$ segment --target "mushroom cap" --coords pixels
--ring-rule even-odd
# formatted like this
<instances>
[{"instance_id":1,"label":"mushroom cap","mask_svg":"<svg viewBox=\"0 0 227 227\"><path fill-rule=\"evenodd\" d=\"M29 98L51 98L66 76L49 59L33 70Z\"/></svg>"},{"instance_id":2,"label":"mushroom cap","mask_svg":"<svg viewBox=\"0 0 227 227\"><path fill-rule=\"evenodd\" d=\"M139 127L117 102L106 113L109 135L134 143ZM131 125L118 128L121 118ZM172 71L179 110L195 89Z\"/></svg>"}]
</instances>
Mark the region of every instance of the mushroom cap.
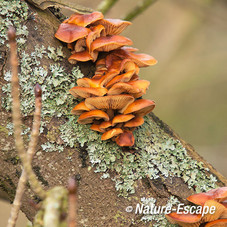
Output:
<instances>
[{"instance_id":1,"label":"mushroom cap","mask_svg":"<svg viewBox=\"0 0 227 227\"><path fill-rule=\"evenodd\" d=\"M199 224L198 222L201 220L201 216L203 215L199 214L189 214L191 213L186 214L182 213L183 214L179 214L175 212L171 212L173 213L167 214L165 216L169 222L173 224L177 224L181 226L185 226L186 222L187 223L189 227L189 223L194 224L194 223L198 223L198 225L194 225L196 226L199 226Z\"/></svg>"},{"instance_id":2,"label":"mushroom cap","mask_svg":"<svg viewBox=\"0 0 227 227\"><path fill-rule=\"evenodd\" d=\"M87 50L84 51L75 53L71 55L68 59L68 61L72 64L76 64L77 61L84 62L91 60L94 60L90 54L89 54Z\"/></svg>"},{"instance_id":3,"label":"mushroom cap","mask_svg":"<svg viewBox=\"0 0 227 227\"><path fill-rule=\"evenodd\" d=\"M66 23L73 24L84 27L88 26L90 24L102 19L104 17L102 13L97 11L93 12L89 14L80 14L76 13L70 16L71 17L67 19L63 22Z\"/></svg>"},{"instance_id":4,"label":"mushroom cap","mask_svg":"<svg viewBox=\"0 0 227 227\"><path fill-rule=\"evenodd\" d=\"M154 109L155 105L154 101L143 99L139 99L137 100L132 103L125 109L123 113L125 114L132 113L137 116L143 116L149 113ZM85 103L86 105L86 102Z\"/></svg>"},{"instance_id":5,"label":"mushroom cap","mask_svg":"<svg viewBox=\"0 0 227 227\"><path fill-rule=\"evenodd\" d=\"M157 62L157 60L153 57L149 55L145 54L136 54L126 49L119 48L121 49L114 50L113 53L118 56L122 58L123 59L128 58L132 60L134 62L140 67L145 67L156 64Z\"/></svg>"},{"instance_id":6,"label":"mushroom cap","mask_svg":"<svg viewBox=\"0 0 227 227\"><path fill-rule=\"evenodd\" d=\"M143 117L138 116L134 118L124 124L124 127L131 127L129 128L133 127L131 128L141 126L144 122L144 121Z\"/></svg>"},{"instance_id":7,"label":"mushroom cap","mask_svg":"<svg viewBox=\"0 0 227 227\"><path fill-rule=\"evenodd\" d=\"M121 111L123 107L124 108L134 101L134 98L130 95L125 94L123 95L106 96L100 97L94 97L86 98L85 102L86 106L90 109L117 109Z\"/></svg>"},{"instance_id":8,"label":"mushroom cap","mask_svg":"<svg viewBox=\"0 0 227 227\"><path fill-rule=\"evenodd\" d=\"M119 135L116 139L116 143L120 146L133 146L134 144L134 140L135 140L132 132L130 131L124 131L123 133Z\"/></svg>"},{"instance_id":9,"label":"mushroom cap","mask_svg":"<svg viewBox=\"0 0 227 227\"><path fill-rule=\"evenodd\" d=\"M103 119L105 121L109 121L109 117L104 111L98 110L91 110L91 111L83 113L83 115L82 113L78 119L78 123L83 124L87 124L92 123L94 119L98 119L96 120Z\"/></svg>"},{"instance_id":10,"label":"mushroom cap","mask_svg":"<svg viewBox=\"0 0 227 227\"><path fill-rule=\"evenodd\" d=\"M133 94L134 97L137 98L141 97L142 95L146 94L146 90L147 90L150 84L150 82L146 80L135 80L137 81L133 81L127 82L127 84L132 86L138 89L140 91L136 94Z\"/></svg>"},{"instance_id":11,"label":"mushroom cap","mask_svg":"<svg viewBox=\"0 0 227 227\"><path fill-rule=\"evenodd\" d=\"M122 133L123 133L122 129L118 128L113 128L115 129L110 129L110 130L104 133L103 134L101 138L101 140L107 140Z\"/></svg>"},{"instance_id":12,"label":"mushroom cap","mask_svg":"<svg viewBox=\"0 0 227 227\"><path fill-rule=\"evenodd\" d=\"M126 93L131 94L140 92L140 89L134 86L123 82L118 82L120 83L115 83L110 89L107 94L110 95L117 95L122 93Z\"/></svg>"},{"instance_id":13,"label":"mushroom cap","mask_svg":"<svg viewBox=\"0 0 227 227\"><path fill-rule=\"evenodd\" d=\"M71 112L71 113L75 115L79 115L83 113L83 112L90 111L89 107L88 109L87 106L85 104L84 100L83 102L81 102L74 107Z\"/></svg>"},{"instance_id":14,"label":"mushroom cap","mask_svg":"<svg viewBox=\"0 0 227 227\"><path fill-rule=\"evenodd\" d=\"M210 190L207 192L203 193L199 193L192 195L187 198L187 200L195 204L200 205L204 205L204 203L208 200L215 200L219 202L221 202L227 199L227 187L221 187L219 188Z\"/></svg>"},{"instance_id":15,"label":"mushroom cap","mask_svg":"<svg viewBox=\"0 0 227 227\"><path fill-rule=\"evenodd\" d=\"M112 125L111 121L105 121L103 122L99 125L100 129L105 131L105 129L111 127ZM109 115L108 114L108 116L109 116Z\"/></svg>"},{"instance_id":16,"label":"mushroom cap","mask_svg":"<svg viewBox=\"0 0 227 227\"><path fill-rule=\"evenodd\" d=\"M74 97L79 98L77 97L87 98L93 95L96 96L102 96L106 94L107 93L107 89L106 88L94 87L80 87L76 86L78 87L74 87L69 90L69 91ZM85 103L87 106L86 102Z\"/></svg>"},{"instance_id":17,"label":"mushroom cap","mask_svg":"<svg viewBox=\"0 0 227 227\"><path fill-rule=\"evenodd\" d=\"M95 131L102 132L102 133L106 131L101 129L100 130L100 125L98 124L92 124L90 128L91 129Z\"/></svg>"},{"instance_id":18,"label":"mushroom cap","mask_svg":"<svg viewBox=\"0 0 227 227\"><path fill-rule=\"evenodd\" d=\"M121 114L116 116L115 116L112 121L112 126L113 126L119 123L127 122L133 118L136 117L132 114L127 114L129 115Z\"/></svg>"},{"instance_id":19,"label":"mushroom cap","mask_svg":"<svg viewBox=\"0 0 227 227\"><path fill-rule=\"evenodd\" d=\"M205 227L222 227L220 226L225 227L227 226L227 219L220 219L213 221L206 224Z\"/></svg>"},{"instance_id":20,"label":"mushroom cap","mask_svg":"<svg viewBox=\"0 0 227 227\"><path fill-rule=\"evenodd\" d=\"M117 76L112 77L112 78L110 77L105 80L103 80L103 85L105 85L108 89L114 85L115 84L119 82L126 82L130 81L133 75L134 75L133 71L129 71L123 74L121 74Z\"/></svg>"},{"instance_id":21,"label":"mushroom cap","mask_svg":"<svg viewBox=\"0 0 227 227\"><path fill-rule=\"evenodd\" d=\"M81 78L77 80L77 82L78 86L83 87L94 87L92 88L100 87L101 85L101 83L103 79L102 77L98 78L91 78L93 79L87 78Z\"/></svg>"},{"instance_id":22,"label":"mushroom cap","mask_svg":"<svg viewBox=\"0 0 227 227\"><path fill-rule=\"evenodd\" d=\"M90 51L91 44L95 39L99 38L101 33L104 28L104 26L100 25L98 25L92 28L90 28L91 32L90 31L86 39L86 43L89 53Z\"/></svg>"},{"instance_id":23,"label":"mushroom cap","mask_svg":"<svg viewBox=\"0 0 227 227\"><path fill-rule=\"evenodd\" d=\"M109 36L97 38L91 45L91 51L101 51L108 52L110 51L126 45L131 45L133 44L131 40L123 36L115 35L111 36Z\"/></svg>"},{"instance_id":24,"label":"mushroom cap","mask_svg":"<svg viewBox=\"0 0 227 227\"><path fill-rule=\"evenodd\" d=\"M94 24L100 24L104 26L105 28L103 36L104 35L117 35L121 33L126 27L132 24L131 22L118 19L103 19Z\"/></svg>"},{"instance_id":25,"label":"mushroom cap","mask_svg":"<svg viewBox=\"0 0 227 227\"><path fill-rule=\"evenodd\" d=\"M60 40L67 43L71 43L88 35L88 34L90 30L86 28L82 27L73 24L61 23L59 27L56 33L55 32L55 37Z\"/></svg>"}]
</instances>

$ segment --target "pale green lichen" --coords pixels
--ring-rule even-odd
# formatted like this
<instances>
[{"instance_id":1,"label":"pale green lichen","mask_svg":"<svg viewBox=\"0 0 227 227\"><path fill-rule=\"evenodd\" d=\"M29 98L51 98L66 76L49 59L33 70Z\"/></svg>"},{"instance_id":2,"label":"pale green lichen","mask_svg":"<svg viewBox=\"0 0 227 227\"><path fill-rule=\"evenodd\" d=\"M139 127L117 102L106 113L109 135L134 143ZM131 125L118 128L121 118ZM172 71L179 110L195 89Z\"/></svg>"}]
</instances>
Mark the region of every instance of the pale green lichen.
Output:
<instances>
[{"instance_id":1,"label":"pale green lichen","mask_svg":"<svg viewBox=\"0 0 227 227\"><path fill-rule=\"evenodd\" d=\"M6 0L0 0L0 6L1 4L0 11L0 45L3 45L7 39L7 31L9 27L9 26L13 26L16 28L17 32L17 41L19 48L23 46L25 44L28 33L26 25L21 22L24 22L28 17L28 8L27 4L23 1L13 0L10 1Z\"/></svg>"}]
</instances>

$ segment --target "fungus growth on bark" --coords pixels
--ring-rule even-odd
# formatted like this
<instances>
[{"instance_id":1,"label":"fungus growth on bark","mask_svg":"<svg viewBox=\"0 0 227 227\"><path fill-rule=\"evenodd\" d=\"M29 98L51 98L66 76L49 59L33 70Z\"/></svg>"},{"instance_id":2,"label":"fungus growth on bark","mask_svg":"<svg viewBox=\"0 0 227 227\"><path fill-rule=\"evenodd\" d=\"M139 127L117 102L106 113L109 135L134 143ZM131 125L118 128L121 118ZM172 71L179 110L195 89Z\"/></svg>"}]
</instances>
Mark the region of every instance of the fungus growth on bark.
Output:
<instances>
[{"instance_id":1,"label":"fungus growth on bark","mask_svg":"<svg viewBox=\"0 0 227 227\"><path fill-rule=\"evenodd\" d=\"M55 35L56 38L66 43L72 54L68 59L70 63L75 64L79 61L85 62L91 60L96 63L96 69L93 77L78 79L77 82L78 86L71 88L70 93L76 98L84 99L72 109L72 114L79 115L78 123L83 124L92 124L90 129L103 133L101 140L113 139L119 146L134 146L134 140L133 132L136 127L141 126L144 122L143 117L154 109L155 105L154 101L143 99L140 97L145 94L150 84L149 81L139 79L139 68L156 64L157 62L151 55L134 53L138 50L132 47L125 47L133 44L131 40L119 34L132 22L115 19L103 19L103 15L99 12L92 12L94 13L84 15L80 14L74 14L60 25Z\"/></svg>"},{"instance_id":2,"label":"fungus growth on bark","mask_svg":"<svg viewBox=\"0 0 227 227\"><path fill-rule=\"evenodd\" d=\"M166 215L166 218L173 224L177 224L184 227L198 227L202 224L207 223L203 226L207 227L212 226L214 227L225 226L227 225L227 202L226 204L227 196L227 187L220 187L222 188L213 189L205 193L199 193L188 197L187 200L199 206L202 208L201 212L195 213L196 214L187 213L187 214L183 212L180 214L176 212L171 213ZM212 207L216 209L213 209L212 213L210 212L212 208ZM202 215L202 212L204 212L204 215Z\"/></svg>"}]
</instances>

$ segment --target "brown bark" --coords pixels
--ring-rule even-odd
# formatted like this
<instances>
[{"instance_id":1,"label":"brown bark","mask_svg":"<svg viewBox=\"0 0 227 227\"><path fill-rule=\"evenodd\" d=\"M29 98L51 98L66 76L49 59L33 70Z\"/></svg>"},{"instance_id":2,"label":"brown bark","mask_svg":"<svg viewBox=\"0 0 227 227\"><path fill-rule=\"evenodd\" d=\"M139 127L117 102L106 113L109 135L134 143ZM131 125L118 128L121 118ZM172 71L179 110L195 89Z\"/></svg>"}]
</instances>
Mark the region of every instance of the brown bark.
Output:
<instances>
[{"instance_id":1,"label":"brown bark","mask_svg":"<svg viewBox=\"0 0 227 227\"><path fill-rule=\"evenodd\" d=\"M36 174L38 178L47 189L57 185L67 185L69 177L74 176L78 178L78 220L88 226L133 226L132 219L138 221L141 216L125 212L125 208L130 205L134 206L143 197L153 197L157 198L159 204L165 204L169 197L173 195L184 202L186 197L194 193L181 178L172 177L167 178L161 177L156 180L151 180L147 178L138 181L135 188L137 192L130 196L130 201L122 197L118 197L115 187L114 182L109 179L99 179L103 175L99 173L94 173L93 168L89 172L87 167L83 168L84 160L89 167L89 160L83 157L84 150L78 146L78 149L67 148L66 152L58 153L42 152L40 145L48 139L44 135L41 135L37 152L40 152L34 157L33 166ZM16 187L21 171L20 161L18 160L14 145L13 137L9 137L4 130L0 130L0 147L1 151L0 160L0 196L7 199L12 202L14 197ZM28 52L37 44L56 47L62 44L53 37L60 22L47 10L42 11L30 5L32 11L37 12L36 22L30 19L26 23L29 31L29 35L26 48ZM181 141L188 153L193 159L203 163L205 167L210 169L210 173L217 177L219 186L223 186L227 183L226 179L199 155L195 151L192 146L185 142L164 123L153 114L149 115L169 136ZM38 201L36 196L32 193L28 186L22 201L22 210L30 220L34 217L35 211L29 202L30 199ZM8 59L9 54L6 47L1 47L1 55L6 57L4 61L0 62L1 75L0 80L0 88L5 82L3 79L3 71L9 68ZM7 122L11 120L11 115L1 107L0 120L1 126L6 126ZM64 118L59 119L53 118L47 128L51 130L64 122ZM88 75L92 73L92 65L85 64L81 66L84 75ZM23 119L24 124L31 126L32 118L28 117ZM68 69L73 68L65 59L62 63ZM68 153L72 153L72 161L66 159ZM45 64L51 63L53 60L45 60ZM38 27L37 32L33 29L34 25ZM134 226L144 226L145 224L140 223ZM115 176L116 172L112 172L111 177Z\"/></svg>"}]
</instances>

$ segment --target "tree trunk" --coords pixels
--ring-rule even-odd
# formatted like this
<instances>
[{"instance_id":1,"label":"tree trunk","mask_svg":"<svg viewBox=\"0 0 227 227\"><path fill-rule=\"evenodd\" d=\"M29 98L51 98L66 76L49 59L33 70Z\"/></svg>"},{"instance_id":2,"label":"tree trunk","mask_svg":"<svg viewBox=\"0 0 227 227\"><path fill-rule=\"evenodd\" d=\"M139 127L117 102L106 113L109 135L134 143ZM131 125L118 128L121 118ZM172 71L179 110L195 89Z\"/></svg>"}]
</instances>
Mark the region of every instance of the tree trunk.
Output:
<instances>
[{"instance_id":1,"label":"tree trunk","mask_svg":"<svg viewBox=\"0 0 227 227\"><path fill-rule=\"evenodd\" d=\"M212 188L224 186L227 180L200 156L194 151L193 147L185 142L154 114L150 114L146 119L146 123L135 132L136 142L132 149L120 148L111 142L100 142L100 138L95 141L97 133L93 132L88 135L89 131L85 126L75 126L77 134L72 135L71 127L76 120L68 123L72 117L64 114L60 117L55 113L51 115L44 113L43 118L44 123L43 131L40 137L36 155L33 160L33 168L38 178L46 189L50 188L56 185L66 185L70 176L75 176L78 182L78 221L81 226L149 226L141 218L147 219L151 218L154 222L158 222L154 215L146 216L124 211L129 206L136 207L143 197L156 199L156 205L165 205L170 198L176 198L181 202L186 203L186 197L197 192L206 191ZM11 114L7 109L7 101L2 101L0 117L0 147L1 151L0 162L0 197L12 202L14 197L16 188L21 172L21 163L15 150L13 137L10 130ZM29 9L22 9L31 15L26 20L21 19L20 23L27 26L28 35L26 43L20 47L20 58L23 59L23 51L30 55L35 51L36 45L44 46L46 50L63 46L60 42L53 37L60 22L49 10L42 11L29 4ZM46 58L42 58L37 66L45 68L60 62L66 73L71 75L73 66L68 63L67 59L69 55L67 48L63 47L65 58L60 61L60 54L55 59L54 52L49 51ZM23 200L21 209L31 221L34 216L35 211L28 200L40 201L38 197L34 195L28 185ZM4 75L9 69L8 59L9 53L6 43L0 47L1 60L0 65L1 72L0 83L1 88L7 85ZM81 64L80 69L85 76L91 76L94 66L90 64ZM25 112L23 120L25 129L31 127L32 117L31 111ZM1 97L6 100L8 93L1 90ZM46 79L41 85L48 88L50 81ZM53 91L58 95L57 84ZM28 134L25 133L24 139L28 142ZM166 223L164 218L159 220L160 223ZM72 97L68 94L66 101ZM52 101L45 99L43 103ZM57 110L61 112L61 104ZM0 16L5 20L5 14ZM32 65L32 71L36 66ZM51 76L50 70L47 75ZM64 151L60 152L61 147ZM15 0L18 4L19 0ZM93 145L97 142L97 146Z\"/></svg>"}]
</instances>

